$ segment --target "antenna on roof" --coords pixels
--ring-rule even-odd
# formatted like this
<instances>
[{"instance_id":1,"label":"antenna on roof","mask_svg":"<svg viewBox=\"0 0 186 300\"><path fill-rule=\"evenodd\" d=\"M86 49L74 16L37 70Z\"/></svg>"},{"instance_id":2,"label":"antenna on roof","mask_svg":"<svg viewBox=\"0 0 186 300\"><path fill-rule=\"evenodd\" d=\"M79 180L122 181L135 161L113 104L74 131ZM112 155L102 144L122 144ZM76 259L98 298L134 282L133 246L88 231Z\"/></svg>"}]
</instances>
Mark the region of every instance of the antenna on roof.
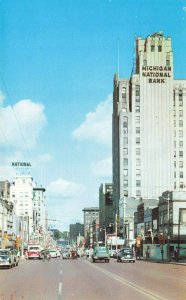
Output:
<instances>
[{"instance_id":1,"label":"antenna on roof","mask_svg":"<svg viewBox=\"0 0 186 300\"><path fill-rule=\"evenodd\" d=\"M131 76L135 74L136 74L136 42L137 38L135 33L134 36L134 42L133 57L133 65L132 69Z\"/></svg>"},{"instance_id":2,"label":"antenna on roof","mask_svg":"<svg viewBox=\"0 0 186 300\"><path fill-rule=\"evenodd\" d=\"M117 48L118 48L117 51L117 58L118 62L117 60L118 67L117 65L118 69L118 73L117 71L118 75L118 79L119 77L119 70L120 72L119 68L120 60L119 62L120 56L119 50L121 50L119 48L120 44L120 40L118 35Z\"/></svg>"}]
</instances>

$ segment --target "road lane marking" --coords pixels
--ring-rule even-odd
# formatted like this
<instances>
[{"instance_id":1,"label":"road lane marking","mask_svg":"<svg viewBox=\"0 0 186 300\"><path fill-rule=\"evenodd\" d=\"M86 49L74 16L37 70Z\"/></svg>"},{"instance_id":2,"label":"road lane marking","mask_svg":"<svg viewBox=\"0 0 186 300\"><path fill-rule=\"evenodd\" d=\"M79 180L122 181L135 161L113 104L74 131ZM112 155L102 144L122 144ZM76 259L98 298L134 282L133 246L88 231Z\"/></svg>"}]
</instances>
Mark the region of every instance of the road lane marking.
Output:
<instances>
[{"instance_id":1,"label":"road lane marking","mask_svg":"<svg viewBox=\"0 0 186 300\"><path fill-rule=\"evenodd\" d=\"M62 286L62 282L59 283L59 288L58 292L59 296L61 296Z\"/></svg>"},{"instance_id":2,"label":"road lane marking","mask_svg":"<svg viewBox=\"0 0 186 300\"><path fill-rule=\"evenodd\" d=\"M152 292L141 287L135 284L112 273L99 267L94 264L91 263L87 261L85 261L85 263L90 265L94 268L110 277L122 283L123 284L128 286L145 295L150 297L152 299L165 300L165 298L163 298L157 295Z\"/></svg>"}]
</instances>

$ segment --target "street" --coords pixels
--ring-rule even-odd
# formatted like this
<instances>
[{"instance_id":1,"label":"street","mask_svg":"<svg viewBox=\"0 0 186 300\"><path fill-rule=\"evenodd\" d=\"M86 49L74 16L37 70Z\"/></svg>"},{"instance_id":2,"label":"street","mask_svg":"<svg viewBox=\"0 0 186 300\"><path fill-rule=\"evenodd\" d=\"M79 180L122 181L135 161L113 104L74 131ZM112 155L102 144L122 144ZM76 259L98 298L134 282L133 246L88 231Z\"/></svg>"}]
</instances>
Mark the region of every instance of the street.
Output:
<instances>
[{"instance_id":1,"label":"street","mask_svg":"<svg viewBox=\"0 0 186 300\"><path fill-rule=\"evenodd\" d=\"M0 300L19 300L23 299L28 300L83 300L87 299L91 300L132 299L144 300L149 299L153 299L182 300L186 298L186 266L171 264L167 264L148 262L139 260L134 263L117 263L116 259L111 259L109 263L99 262L93 263L85 258L61 260L63 259L52 259L48 262L39 260L31 260L29 261L21 260L19 266L12 269L0 269Z\"/></svg>"}]
</instances>

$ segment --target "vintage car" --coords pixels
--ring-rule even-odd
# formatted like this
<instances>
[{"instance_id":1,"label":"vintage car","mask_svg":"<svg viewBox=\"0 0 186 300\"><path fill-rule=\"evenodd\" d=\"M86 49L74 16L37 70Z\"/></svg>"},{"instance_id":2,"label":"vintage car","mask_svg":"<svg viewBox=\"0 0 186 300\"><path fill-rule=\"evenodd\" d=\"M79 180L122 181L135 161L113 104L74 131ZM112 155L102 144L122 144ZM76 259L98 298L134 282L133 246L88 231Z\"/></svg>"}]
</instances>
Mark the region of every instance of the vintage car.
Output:
<instances>
[{"instance_id":1,"label":"vintage car","mask_svg":"<svg viewBox=\"0 0 186 300\"><path fill-rule=\"evenodd\" d=\"M109 251L108 251L107 247L103 246L97 246L99 247L95 247L92 255L92 262L95 262L99 260L100 261L101 259L101 261L105 260L104 261L109 263L110 257Z\"/></svg>"},{"instance_id":2,"label":"vintage car","mask_svg":"<svg viewBox=\"0 0 186 300\"><path fill-rule=\"evenodd\" d=\"M132 249L128 247L124 248L121 248L118 254L117 255L117 262L131 262L135 263L135 257Z\"/></svg>"}]
</instances>

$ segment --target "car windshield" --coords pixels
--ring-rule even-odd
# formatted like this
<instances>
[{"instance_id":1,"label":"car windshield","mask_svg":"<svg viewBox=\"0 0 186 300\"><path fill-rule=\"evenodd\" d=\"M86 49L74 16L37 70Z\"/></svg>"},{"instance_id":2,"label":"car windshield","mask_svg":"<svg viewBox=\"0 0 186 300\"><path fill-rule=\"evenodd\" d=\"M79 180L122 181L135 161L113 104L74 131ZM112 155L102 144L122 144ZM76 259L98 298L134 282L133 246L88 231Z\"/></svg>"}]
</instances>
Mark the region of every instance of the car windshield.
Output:
<instances>
[{"instance_id":1,"label":"car windshield","mask_svg":"<svg viewBox=\"0 0 186 300\"><path fill-rule=\"evenodd\" d=\"M39 250L39 247L30 247L29 250Z\"/></svg>"},{"instance_id":2,"label":"car windshield","mask_svg":"<svg viewBox=\"0 0 186 300\"><path fill-rule=\"evenodd\" d=\"M0 254L0 258L5 259L9 258L8 257L8 255L4 255Z\"/></svg>"},{"instance_id":3,"label":"car windshield","mask_svg":"<svg viewBox=\"0 0 186 300\"><path fill-rule=\"evenodd\" d=\"M132 250L130 249L122 249L121 252L121 254L132 254Z\"/></svg>"},{"instance_id":4,"label":"car windshield","mask_svg":"<svg viewBox=\"0 0 186 300\"><path fill-rule=\"evenodd\" d=\"M0 251L0 256L2 255L4 255L2 256L7 255L8 257L9 251Z\"/></svg>"},{"instance_id":5,"label":"car windshield","mask_svg":"<svg viewBox=\"0 0 186 300\"><path fill-rule=\"evenodd\" d=\"M107 252L107 249L103 247L100 247L96 249L97 251L102 252Z\"/></svg>"}]
</instances>

